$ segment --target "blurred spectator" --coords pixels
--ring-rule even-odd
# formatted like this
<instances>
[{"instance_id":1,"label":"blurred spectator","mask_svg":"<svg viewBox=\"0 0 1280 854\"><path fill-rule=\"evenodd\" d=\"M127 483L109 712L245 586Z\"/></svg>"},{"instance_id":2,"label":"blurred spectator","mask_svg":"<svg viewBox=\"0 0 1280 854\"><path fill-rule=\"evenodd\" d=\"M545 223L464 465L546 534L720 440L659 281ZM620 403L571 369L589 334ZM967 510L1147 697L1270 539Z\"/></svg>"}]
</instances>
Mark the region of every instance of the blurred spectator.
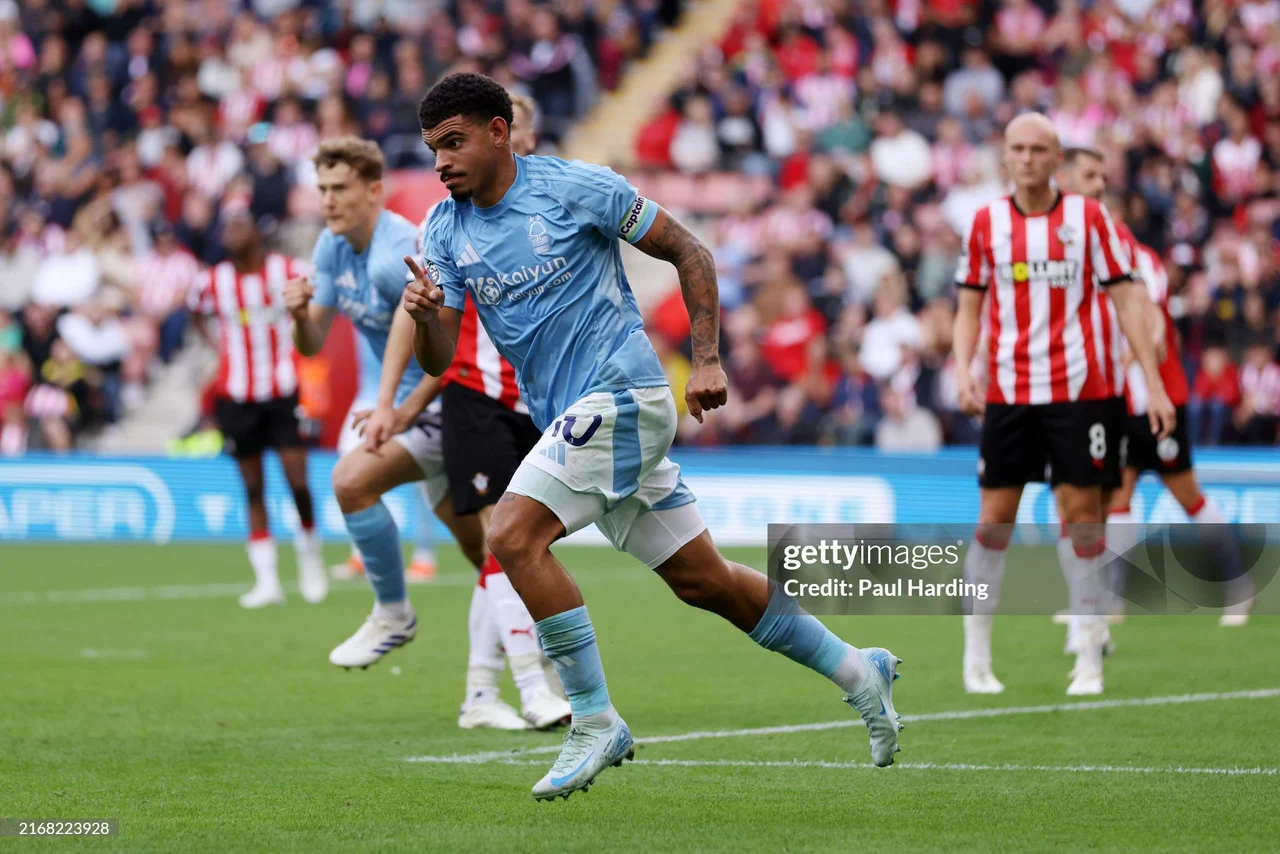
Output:
<instances>
[{"instance_id":1,"label":"blurred spectator","mask_svg":"<svg viewBox=\"0 0 1280 854\"><path fill-rule=\"evenodd\" d=\"M1223 346L1213 346L1205 349L1187 407L1189 436L1192 442L1213 445L1219 444L1232 413L1241 399L1236 368Z\"/></svg>"},{"instance_id":2,"label":"blurred spectator","mask_svg":"<svg viewBox=\"0 0 1280 854\"><path fill-rule=\"evenodd\" d=\"M1254 341L1246 350L1244 363L1239 372L1240 400L1234 411L1233 425L1241 442L1245 444L1275 444L1277 424L1280 419L1280 366L1274 362L1272 345L1268 340Z\"/></svg>"},{"instance_id":3,"label":"blurred spectator","mask_svg":"<svg viewBox=\"0 0 1280 854\"><path fill-rule=\"evenodd\" d=\"M930 411L916 404L912 397L889 386L881 390L880 400L883 414L875 430L875 445L878 450L889 452L902 452L907 451L920 452L937 450L942 444L942 430L937 417Z\"/></svg>"}]
</instances>

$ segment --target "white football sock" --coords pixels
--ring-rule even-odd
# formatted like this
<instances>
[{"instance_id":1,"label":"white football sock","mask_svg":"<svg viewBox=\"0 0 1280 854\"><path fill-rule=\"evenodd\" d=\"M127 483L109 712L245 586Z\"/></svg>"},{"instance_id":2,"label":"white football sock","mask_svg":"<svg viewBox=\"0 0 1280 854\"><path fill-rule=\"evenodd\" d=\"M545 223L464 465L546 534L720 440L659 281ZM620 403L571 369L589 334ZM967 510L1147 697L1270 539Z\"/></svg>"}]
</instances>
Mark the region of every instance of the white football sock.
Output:
<instances>
[{"instance_id":1,"label":"white football sock","mask_svg":"<svg viewBox=\"0 0 1280 854\"><path fill-rule=\"evenodd\" d=\"M278 575L276 546L274 540L270 537L263 539L250 540L246 546L246 551L258 585L276 588L280 587Z\"/></svg>"},{"instance_id":2,"label":"white football sock","mask_svg":"<svg viewBox=\"0 0 1280 854\"><path fill-rule=\"evenodd\" d=\"M542 651L534 621L504 572L485 575L490 615L497 628L511 666L513 678L521 693L522 701L536 692L548 689L546 677L542 668Z\"/></svg>"},{"instance_id":3,"label":"white football sock","mask_svg":"<svg viewBox=\"0 0 1280 854\"><path fill-rule=\"evenodd\" d=\"M967 552L964 567L964 581L971 584L986 585L987 599L966 598L965 604L970 606L970 615L964 619L965 636L964 661L966 668L972 664L989 664L991 660L991 635L1005 570L1006 549L988 548L974 538Z\"/></svg>"},{"instance_id":4,"label":"white football sock","mask_svg":"<svg viewBox=\"0 0 1280 854\"><path fill-rule=\"evenodd\" d=\"M1195 522L1199 524L1226 524L1227 522L1220 509L1213 500L1205 496L1200 509L1190 518Z\"/></svg>"},{"instance_id":5,"label":"white football sock","mask_svg":"<svg viewBox=\"0 0 1280 854\"><path fill-rule=\"evenodd\" d=\"M391 603L375 603L373 609L373 616L403 623L411 621L414 616L414 610L407 598L401 602Z\"/></svg>"},{"instance_id":6,"label":"white football sock","mask_svg":"<svg viewBox=\"0 0 1280 854\"><path fill-rule=\"evenodd\" d=\"M306 560L321 561L321 541L315 530L307 530L300 527L295 534L294 543L299 561Z\"/></svg>"},{"instance_id":7,"label":"white football sock","mask_svg":"<svg viewBox=\"0 0 1280 854\"><path fill-rule=\"evenodd\" d=\"M852 694L861 687L866 675L865 663L857 648L847 644L847 652L829 679L847 694Z\"/></svg>"},{"instance_id":8,"label":"white football sock","mask_svg":"<svg viewBox=\"0 0 1280 854\"><path fill-rule=\"evenodd\" d=\"M1102 606L1101 559L1105 543L1099 542L1096 549L1090 547L1089 553L1081 555L1069 538L1064 548L1060 541L1059 555L1062 571L1068 587L1069 604L1068 609L1071 616L1070 631L1079 639L1081 655L1089 655L1093 646L1101 648L1106 636L1106 616Z\"/></svg>"},{"instance_id":9,"label":"white football sock","mask_svg":"<svg viewBox=\"0 0 1280 854\"><path fill-rule=\"evenodd\" d=\"M1105 529L1107 555L1111 561L1111 565L1102 569L1107 571L1107 577L1103 579L1106 594L1110 601L1108 612L1119 611L1124 607L1122 595L1126 587L1129 558L1125 556L1137 546L1143 536L1136 518L1129 509L1125 508L1122 512L1112 512L1108 514Z\"/></svg>"},{"instance_id":10,"label":"white football sock","mask_svg":"<svg viewBox=\"0 0 1280 854\"><path fill-rule=\"evenodd\" d=\"M468 619L469 647L468 669L466 683L466 702L481 700L492 701L498 697L498 677L504 665L501 646L494 643L497 638L495 628L489 614L487 592L486 588L478 584L474 587Z\"/></svg>"}]
</instances>

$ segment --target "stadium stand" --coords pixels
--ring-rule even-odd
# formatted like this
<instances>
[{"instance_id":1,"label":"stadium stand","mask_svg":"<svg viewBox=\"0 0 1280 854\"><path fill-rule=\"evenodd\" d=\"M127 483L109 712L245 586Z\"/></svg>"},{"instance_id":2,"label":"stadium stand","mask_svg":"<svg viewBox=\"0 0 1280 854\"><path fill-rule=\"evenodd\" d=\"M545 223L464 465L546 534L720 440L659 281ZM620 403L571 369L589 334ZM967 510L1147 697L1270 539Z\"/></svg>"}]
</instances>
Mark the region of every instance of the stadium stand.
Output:
<instances>
[{"instance_id":1,"label":"stadium stand","mask_svg":"<svg viewBox=\"0 0 1280 854\"><path fill-rule=\"evenodd\" d=\"M721 418L681 422L682 443L834 443L920 448L974 441L976 424L957 413L949 366L953 266L971 211L1005 190L998 154L1001 127L1020 110L1045 109L1067 143L1102 149L1131 228L1166 259L1193 392L1190 414L1201 442L1274 443L1280 407L1280 367L1274 362L1280 303L1280 1L1098 0L1091 2L853 0L703 0L686 18L716 5L715 28L677 34L702 46L629 87L660 103L651 116L601 94L625 88L628 68L676 41L662 37L684 12L679 0L586 0L425 3L150 0L0 0L0 378L0 454L72 446L78 437L180 395L196 410L186 374L166 367L188 357L182 297L192 271L217 260L220 212L246 205L277 240L305 257L317 228L310 153L322 139L353 131L379 141L392 167L421 170L429 157L418 136L415 104L430 82L453 70L480 69L537 98L546 151L571 143L574 129L628 111L638 129L623 151L600 149L647 194L692 220L716 247L724 308L724 346L735 398ZM651 330L674 382L686 371L687 320L672 282L643 283L661 291L647 306Z\"/></svg>"},{"instance_id":2,"label":"stadium stand","mask_svg":"<svg viewBox=\"0 0 1280 854\"><path fill-rule=\"evenodd\" d=\"M0 256L0 450L17 454L30 445L62 449L143 407L164 408L178 395L197 413L186 371L166 371L185 341L184 294L197 269L221 259L217 228L223 211L249 205L263 229L304 258L318 229L311 153L324 138L354 132L379 141L391 167L422 169L430 160L417 126L417 100L435 78L456 70L483 70L538 100L542 139L552 149L562 136L681 13L679 0L564 0L553 7L520 0L442 4L260 1L245 4L160 0L90 3L56 0L0 0L0 201L4 211Z\"/></svg>"},{"instance_id":3,"label":"stadium stand","mask_svg":"<svg viewBox=\"0 0 1280 854\"><path fill-rule=\"evenodd\" d=\"M1280 306L1280 202L1280 3L1137 0L1130 2L822 2L744 2L725 32L699 50L668 99L637 134L631 157L641 189L672 207L707 216L719 262L731 383L737 394L724 416L701 425L685 418L680 437L685 443L847 443L920 448L975 440L975 424L957 412L949 364L952 275L962 236L976 207L1007 191L999 156L1001 127L1019 111L1035 108L1049 113L1066 144L1098 147L1107 157L1110 186L1121 195L1126 219L1140 239L1159 250L1172 274L1173 310L1184 341L1186 368L1197 384L1190 410L1201 442L1273 443L1280 392L1274 359ZM688 335L677 293L671 292L649 314L673 378L688 369L681 353Z\"/></svg>"}]
</instances>

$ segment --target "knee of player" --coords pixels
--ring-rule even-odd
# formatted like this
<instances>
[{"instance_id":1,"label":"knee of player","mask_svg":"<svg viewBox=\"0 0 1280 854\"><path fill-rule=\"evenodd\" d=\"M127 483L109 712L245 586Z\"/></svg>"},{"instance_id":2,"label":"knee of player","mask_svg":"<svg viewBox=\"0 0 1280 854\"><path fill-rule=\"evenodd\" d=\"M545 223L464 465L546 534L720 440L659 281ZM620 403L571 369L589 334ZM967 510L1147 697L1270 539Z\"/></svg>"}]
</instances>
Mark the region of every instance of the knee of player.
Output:
<instances>
[{"instance_id":1,"label":"knee of player","mask_svg":"<svg viewBox=\"0 0 1280 854\"><path fill-rule=\"evenodd\" d=\"M550 544L541 540L531 526L521 520L517 514L495 513L490 522L486 540L487 548L504 568L509 568L518 563L521 558L546 549Z\"/></svg>"},{"instance_id":2,"label":"knee of player","mask_svg":"<svg viewBox=\"0 0 1280 854\"><path fill-rule=\"evenodd\" d=\"M367 498L368 481L356 467L351 465L340 464L333 469L332 478L332 484L335 497L344 512L351 512L352 505L359 504Z\"/></svg>"}]
</instances>

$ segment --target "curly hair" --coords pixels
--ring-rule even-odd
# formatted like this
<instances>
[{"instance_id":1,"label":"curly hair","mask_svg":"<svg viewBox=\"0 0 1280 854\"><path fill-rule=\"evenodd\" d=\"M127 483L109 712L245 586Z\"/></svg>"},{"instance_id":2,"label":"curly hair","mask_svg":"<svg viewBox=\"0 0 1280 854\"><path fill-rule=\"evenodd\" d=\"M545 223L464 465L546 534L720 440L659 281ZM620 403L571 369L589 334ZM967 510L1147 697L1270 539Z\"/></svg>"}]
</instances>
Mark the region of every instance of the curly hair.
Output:
<instances>
[{"instance_id":1,"label":"curly hair","mask_svg":"<svg viewBox=\"0 0 1280 854\"><path fill-rule=\"evenodd\" d=\"M494 117L501 117L510 125L513 120L513 108L510 96L503 86L491 78L480 74L467 72L449 75L436 83L422 99L419 109L420 127L426 131L454 116L462 116L486 125Z\"/></svg>"}]
</instances>

